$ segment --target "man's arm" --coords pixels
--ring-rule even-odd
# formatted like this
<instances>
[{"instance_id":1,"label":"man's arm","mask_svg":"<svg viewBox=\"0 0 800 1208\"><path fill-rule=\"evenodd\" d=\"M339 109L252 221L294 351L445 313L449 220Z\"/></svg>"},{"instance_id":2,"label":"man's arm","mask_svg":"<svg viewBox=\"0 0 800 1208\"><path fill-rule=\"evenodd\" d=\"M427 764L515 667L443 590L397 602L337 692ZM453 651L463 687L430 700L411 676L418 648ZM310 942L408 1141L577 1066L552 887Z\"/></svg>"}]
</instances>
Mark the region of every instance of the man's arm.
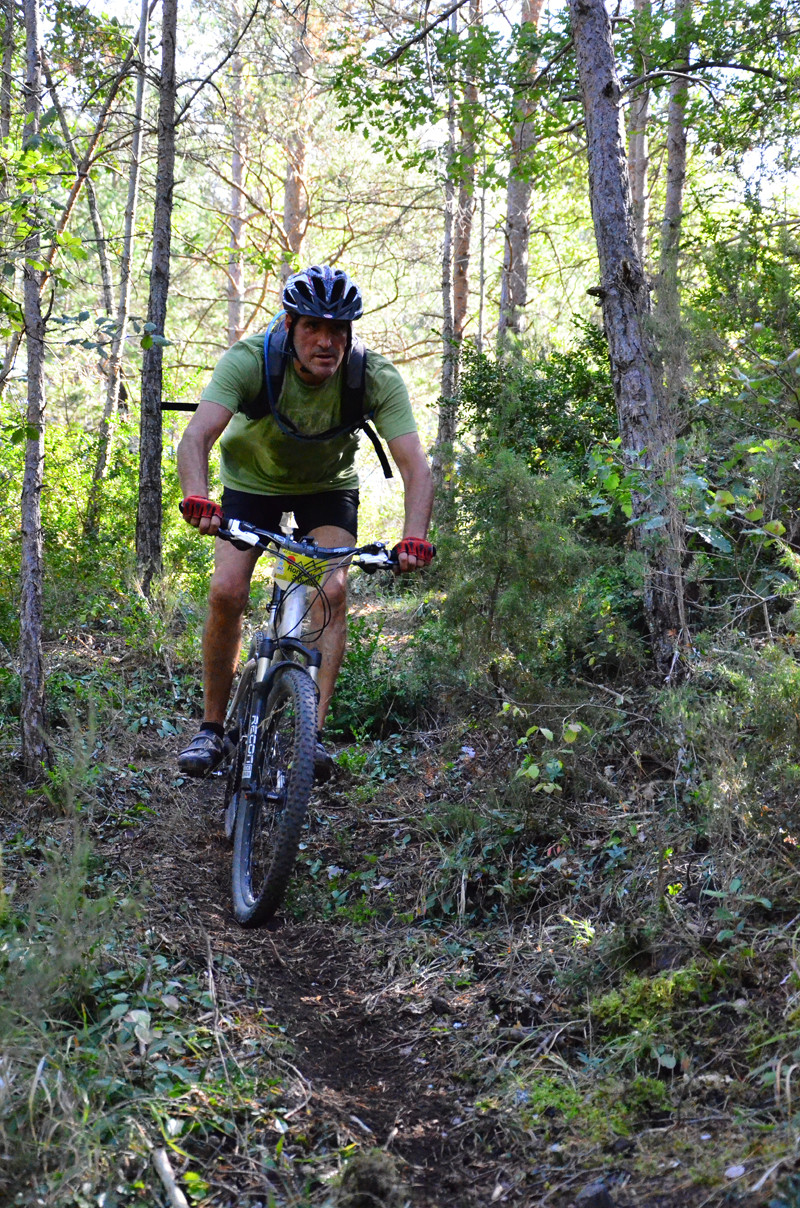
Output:
<instances>
[{"instance_id":1,"label":"man's arm","mask_svg":"<svg viewBox=\"0 0 800 1208\"><path fill-rule=\"evenodd\" d=\"M434 492L432 474L417 433L413 432L395 438L388 442L389 451L403 479L405 512L403 536L422 539L426 538L431 515ZM425 564L412 555L399 552L399 570L404 571L412 570Z\"/></svg>"},{"instance_id":2,"label":"man's arm","mask_svg":"<svg viewBox=\"0 0 800 1208\"><path fill-rule=\"evenodd\" d=\"M208 499L208 488L209 453L233 416L231 411L221 405L208 401L201 401L186 428L177 450L177 463L184 499L191 496ZM218 516L204 516L198 519L187 517L188 521L199 529L200 533L214 535L219 529L220 521Z\"/></svg>"}]
</instances>

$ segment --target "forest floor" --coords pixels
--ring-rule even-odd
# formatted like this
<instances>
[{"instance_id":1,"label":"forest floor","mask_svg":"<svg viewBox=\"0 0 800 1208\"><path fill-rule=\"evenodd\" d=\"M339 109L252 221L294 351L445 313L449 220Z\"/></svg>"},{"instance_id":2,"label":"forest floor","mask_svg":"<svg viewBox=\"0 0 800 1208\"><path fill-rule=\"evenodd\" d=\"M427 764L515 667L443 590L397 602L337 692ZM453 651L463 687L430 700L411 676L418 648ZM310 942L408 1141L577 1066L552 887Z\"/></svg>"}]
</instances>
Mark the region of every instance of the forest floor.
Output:
<instances>
[{"instance_id":1,"label":"forest floor","mask_svg":"<svg viewBox=\"0 0 800 1208\"><path fill-rule=\"evenodd\" d=\"M365 743L367 763L357 745L339 749L340 770L314 795L296 877L285 906L269 929L245 932L232 919L229 900L230 854L221 824L222 779L197 784L176 777L173 757L181 739L147 716L123 752L104 748L105 771L86 819L12 792L2 811L6 876L35 897L47 853L75 847L79 833L91 833L89 900L111 902L116 939L87 919L85 900L75 912L92 954L89 998L97 1024L70 1023L72 1042L48 1060L59 1079L87 1080L85 1099L104 1107L109 1121L88 1147L78 1138L87 1121L48 1087L33 1040L26 1059L19 1036L5 1041L6 1059L32 1071L23 1096L38 1148L6 1183L7 1204L150 1205L166 1201L146 1159L153 1144L166 1146L176 1178L197 1208L341 1205L347 1208L466 1208L497 1203L532 1208L669 1208L732 1205L795 1208L800 1202L797 1118L791 1104L797 1030L795 940L799 919L788 910L764 923L767 899L750 893L735 947L711 938L718 929L700 895L703 847L669 836L676 904L650 911L655 881L663 892L664 858L646 861L637 848L666 849L657 807L672 791L656 761L634 760L638 787L561 804L538 795L537 862L522 870L500 790L519 756L501 726L474 718L435 719ZM85 1190L65 1199L61 1117L71 1112L69 1151ZM109 674L110 639L89 655L73 652L71 666ZM0 1083L0 1141L14 1145L8 1074ZM779 850L770 867L775 899L796 873ZM59 900L56 891L43 936L57 966ZM91 1054L91 1074L76 1067L75 1053ZM41 1033L55 1036L52 1007Z\"/></svg>"}]
</instances>

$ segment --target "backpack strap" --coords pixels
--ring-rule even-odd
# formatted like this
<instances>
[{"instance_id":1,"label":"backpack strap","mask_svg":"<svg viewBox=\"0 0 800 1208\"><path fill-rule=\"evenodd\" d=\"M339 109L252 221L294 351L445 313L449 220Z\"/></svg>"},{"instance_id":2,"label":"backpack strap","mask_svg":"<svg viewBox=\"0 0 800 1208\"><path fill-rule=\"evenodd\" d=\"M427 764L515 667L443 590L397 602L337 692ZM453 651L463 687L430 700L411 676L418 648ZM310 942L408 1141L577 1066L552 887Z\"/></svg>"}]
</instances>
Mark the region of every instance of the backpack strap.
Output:
<instances>
[{"instance_id":1,"label":"backpack strap","mask_svg":"<svg viewBox=\"0 0 800 1208\"><path fill-rule=\"evenodd\" d=\"M344 426L353 429L362 429L369 438L374 448L385 477L389 479L393 477L392 470L380 439L369 421L374 418L374 411L365 412L366 388L367 348L359 337L353 335L345 364L342 385L342 418Z\"/></svg>"},{"instance_id":2,"label":"backpack strap","mask_svg":"<svg viewBox=\"0 0 800 1208\"><path fill-rule=\"evenodd\" d=\"M294 439L311 442L331 440L362 428L373 444L386 478L393 478L391 466L378 436L369 423L375 412L365 412L366 386L367 348L357 336L352 338L343 368L341 392L342 405L341 412L342 423L323 432L311 435L300 432L295 423L278 409L278 403L290 355L288 335L284 322L285 312L279 312L268 326L264 339L264 356L265 394L269 412L281 431ZM262 417L266 412L256 399L255 408L246 412L251 419Z\"/></svg>"}]
</instances>

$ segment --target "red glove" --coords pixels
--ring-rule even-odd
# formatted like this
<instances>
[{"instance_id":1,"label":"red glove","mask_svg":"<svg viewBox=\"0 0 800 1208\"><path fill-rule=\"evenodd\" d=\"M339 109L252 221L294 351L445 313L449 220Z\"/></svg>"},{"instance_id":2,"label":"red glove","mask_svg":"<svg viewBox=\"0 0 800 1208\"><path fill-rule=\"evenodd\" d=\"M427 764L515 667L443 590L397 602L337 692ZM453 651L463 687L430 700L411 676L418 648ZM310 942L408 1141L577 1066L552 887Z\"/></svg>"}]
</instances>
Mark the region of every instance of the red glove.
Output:
<instances>
[{"instance_id":1,"label":"red glove","mask_svg":"<svg viewBox=\"0 0 800 1208\"><path fill-rule=\"evenodd\" d=\"M396 558L401 554L415 557L420 564L429 565L436 553L435 547L425 539L410 537L405 537L393 547L392 553Z\"/></svg>"},{"instance_id":2,"label":"red glove","mask_svg":"<svg viewBox=\"0 0 800 1208\"><path fill-rule=\"evenodd\" d=\"M181 502L180 508L185 520L190 523L198 522L204 518L218 517L221 521L223 517L221 506L217 503L201 496L189 495Z\"/></svg>"}]
</instances>

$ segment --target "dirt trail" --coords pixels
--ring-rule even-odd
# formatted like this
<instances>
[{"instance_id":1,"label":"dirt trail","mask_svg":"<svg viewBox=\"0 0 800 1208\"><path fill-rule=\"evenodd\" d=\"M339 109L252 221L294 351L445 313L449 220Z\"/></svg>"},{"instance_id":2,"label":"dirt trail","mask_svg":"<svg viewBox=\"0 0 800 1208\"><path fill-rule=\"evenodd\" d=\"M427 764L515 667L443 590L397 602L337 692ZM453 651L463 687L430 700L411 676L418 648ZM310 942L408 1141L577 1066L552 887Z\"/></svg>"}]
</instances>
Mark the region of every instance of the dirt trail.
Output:
<instances>
[{"instance_id":1,"label":"dirt trail","mask_svg":"<svg viewBox=\"0 0 800 1208\"><path fill-rule=\"evenodd\" d=\"M162 807L151 823L115 839L113 856L134 880L150 883L148 921L166 944L197 968L211 967L224 984L226 963L236 965L229 989L233 1010L249 1015L252 1034L260 1038L270 1026L279 1029L288 1046L285 1113L313 1150L335 1154L347 1146L384 1148L400 1159L402 1176L414 1208L469 1208L496 1203L525 1208L716 1208L722 1205L763 1206L771 1201L739 1187L710 1187L694 1179L684 1165L685 1145L694 1121L659 1121L608 1153L592 1143L561 1145L557 1117L536 1132L481 1102L482 1060L503 1060L521 1029L497 1024L498 1001L513 999L506 963L482 961L467 991L455 989L452 958L442 959L430 981L398 956L420 941L424 929L383 916L355 926L349 914L321 909L311 893L312 876L306 863L298 864L297 880L312 896L295 898L295 911L284 910L270 930L244 931L233 920L229 903L230 851L222 830L222 781L175 786L172 744L149 749L153 781ZM387 849L385 819L349 800L358 793L345 783L338 796L325 790L312 800L308 855L333 864L344 834L352 864ZM263 1171L239 1181L237 1204L262 1205L265 1189ZM444 989L456 1014L438 1018L437 995ZM393 784L386 794L398 816L404 809L401 788ZM529 985L536 969L529 965L518 971ZM541 1004L543 1013L559 1010L556 999ZM413 852L398 856L413 868ZM424 943L442 943L428 931Z\"/></svg>"},{"instance_id":2,"label":"dirt trail","mask_svg":"<svg viewBox=\"0 0 800 1208\"><path fill-rule=\"evenodd\" d=\"M338 1145L381 1146L398 1156L416 1208L436 1208L451 1201L465 1207L488 1203L497 1184L498 1166L487 1154L464 1152L459 1131L450 1132L450 1122L459 1116L458 1094L447 1072L421 1053L419 1017L403 1013L389 995L382 969L366 961L353 931L334 921L323 923L294 922L284 911L269 930L243 931L234 921L229 906L230 851L222 830L221 782L164 791L170 802L151 827L125 838L123 862L134 876L144 877L151 887L151 917L160 930L178 928L182 953L198 963L233 957L252 989L254 999L291 1042L297 1075L295 1115L307 1121L309 1130L322 1129L336 1136ZM159 778L163 785L173 775L166 759Z\"/></svg>"}]
</instances>

